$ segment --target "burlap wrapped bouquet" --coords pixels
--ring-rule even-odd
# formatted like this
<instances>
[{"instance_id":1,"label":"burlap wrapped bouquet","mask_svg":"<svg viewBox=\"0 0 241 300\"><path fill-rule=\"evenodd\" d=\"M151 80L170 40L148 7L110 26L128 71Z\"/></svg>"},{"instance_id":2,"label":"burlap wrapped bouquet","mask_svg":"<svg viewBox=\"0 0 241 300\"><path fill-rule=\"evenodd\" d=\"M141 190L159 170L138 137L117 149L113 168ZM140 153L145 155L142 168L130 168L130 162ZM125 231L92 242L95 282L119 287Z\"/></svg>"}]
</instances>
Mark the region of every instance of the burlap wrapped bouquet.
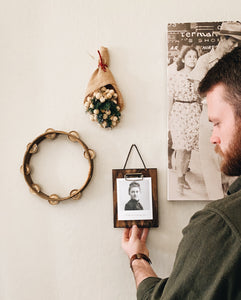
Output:
<instances>
[{"instance_id":1,"label":"burlap wrapped bouquet","mask_svg":"<svg viewBox=\"0 0 241 300\"><path fill-rule=\"evenodd\" d=\"M85 97L84 99L84 103L86 110L90 115L90 119L93 121L97 121L103 128L112 128L116 126L120 120L121 115L121 111L124 106L123 98L118 88L114 78L109 68L109 56L108 49L104 47L101 47L99 52L99 62L98 67L92 75L88 84Z\"/></svg>"}]
</instances>

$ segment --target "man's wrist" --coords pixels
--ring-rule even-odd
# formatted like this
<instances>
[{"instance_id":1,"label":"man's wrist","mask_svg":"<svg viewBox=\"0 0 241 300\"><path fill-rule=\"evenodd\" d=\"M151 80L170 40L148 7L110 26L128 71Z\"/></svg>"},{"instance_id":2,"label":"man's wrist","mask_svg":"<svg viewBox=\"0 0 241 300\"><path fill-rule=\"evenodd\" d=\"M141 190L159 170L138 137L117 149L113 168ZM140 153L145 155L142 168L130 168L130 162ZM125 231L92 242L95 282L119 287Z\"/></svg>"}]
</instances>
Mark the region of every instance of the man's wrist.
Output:
<instances>
[{"instance_id":1,"label":"man's wrist","mask_svg":"<svg viewBox=\"0 0 241 300\"><path fill-rule=\"evenodd\" d=\"M140 260L143 260L150 264L152 264L152 263L149 257L146 255L142 253L139 253L132 255L130 259L130 267L133 272L133 262Z\"/></svg>"}]
</instances>

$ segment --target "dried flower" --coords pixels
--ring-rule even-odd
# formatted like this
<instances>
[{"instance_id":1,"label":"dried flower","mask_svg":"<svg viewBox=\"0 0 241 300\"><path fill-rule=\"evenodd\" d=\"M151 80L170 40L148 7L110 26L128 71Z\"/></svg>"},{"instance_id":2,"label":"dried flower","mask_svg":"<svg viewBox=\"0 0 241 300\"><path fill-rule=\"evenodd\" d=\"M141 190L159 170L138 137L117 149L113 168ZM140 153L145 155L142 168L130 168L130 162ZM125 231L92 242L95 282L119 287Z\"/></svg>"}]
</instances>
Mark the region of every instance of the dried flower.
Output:
<instances>
[{"instance_id":1,"label":"dried flower","mask_svg":"<svg viewBox=\"0 0 241 300\"><path fill-rule=\"evenodd\" d=\"M107 126L107 122L105 120L102 124L102 127L106 128Z\"/></svg>"},{"instance_id":2,"label":"dried flower","mask_svg":"<svg viewBox=\"0 0 241 300\"><path fill-rule=\"evenodd\" d=\"M90 102L85 102L85 106L87 110L88 109L90 105Z\"/></svg>"},{"instance_id":3,"label":"dried flower","mask_svg":"<svg viewBox=\"0 0 241 300\"><path fill-rule=\"evenodd\" d=\"M95 95L96 99L100 99L101 97L101 93L97 92L99 93L96 93L96 97Z\"/></svg>"},{"instance_id":4,"label":"dried flower","mask_svg":"<svg viewBox=\"0 0 241 300\"><path fill-rule=\"evenodd\" d=\"M112 85L108 85L102 87L97 90L91 95L88 96L85 105L86 112L90 113L90 119L97 122L103 128L112 128L116 126L120 120L121 115L120 111L120 107L118 105L118 97Z\"/></svg>"}]
</instances>

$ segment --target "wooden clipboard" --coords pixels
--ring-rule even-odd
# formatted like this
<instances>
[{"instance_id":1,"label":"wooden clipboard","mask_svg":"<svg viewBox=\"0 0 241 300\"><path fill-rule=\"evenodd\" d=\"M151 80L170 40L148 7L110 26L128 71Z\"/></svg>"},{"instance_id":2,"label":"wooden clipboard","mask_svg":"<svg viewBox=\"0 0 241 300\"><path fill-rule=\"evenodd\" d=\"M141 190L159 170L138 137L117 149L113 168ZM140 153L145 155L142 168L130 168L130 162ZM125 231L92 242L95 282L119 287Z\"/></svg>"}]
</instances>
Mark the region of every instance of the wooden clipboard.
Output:
<instances>
[{"instance_id":1,"label":"wooden clipboard","mask_svg":"<svg viewBox=\"0 0 241 300\"><path fill-rule=\"evenodd\" d=\"M135 224L139 227L158 227L159 224L158 219L158 203L157 180L157 168L146 168L145 164L135 144L133 144L130 149L123 169L112 169L113 187L113 205L114 227L119 228L131 227ZM131 151L135 147L142 161L144 168L132 169L126 169L126 165Z\"/></svg>"}]
</instances>

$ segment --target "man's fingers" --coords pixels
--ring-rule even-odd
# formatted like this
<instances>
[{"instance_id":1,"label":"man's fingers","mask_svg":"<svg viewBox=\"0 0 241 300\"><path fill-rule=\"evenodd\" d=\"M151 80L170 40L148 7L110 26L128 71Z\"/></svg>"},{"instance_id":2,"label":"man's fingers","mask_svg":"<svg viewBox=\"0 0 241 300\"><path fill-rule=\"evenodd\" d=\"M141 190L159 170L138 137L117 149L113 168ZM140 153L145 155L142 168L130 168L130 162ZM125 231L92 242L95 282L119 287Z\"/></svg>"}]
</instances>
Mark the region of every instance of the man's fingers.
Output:
<instances>
[{"instance_id":1,"label":"man's fingers","mask_svg":"<svg viewBox=\"0 0 241 300\"><path fill-rule=\"evenodd\" d=\"M141 239L142 242L146 242L149 231L149 229L148 228L144 228L142 232Z\"/></svg>"},{"instance_id":2,"label":"man's fingers","mask_svg":"<svg viewBox=\"0 0 241 300\"><path fill-rule=\"evenodd\" d=\"M139 227L138 229L137 225L133 225L132 227L132 231L131 236L134 238L138 238L139 240Z\"/></svg>"},{"instance_id":3,"label":"man's fingers","mask_svg":"<svg viewBox=\"0 0 241 300\"><path fill-rule=\"evenodd\" d=\"M125 242L129 240L130 234L130 228L125 228L123 234L122 241Z\"/></svg>"},{"instance_id":4,"label":"man's fingers","mask_svg":"<svg viewBox=\"0 0 241 300\"><path fill-rule=\"evenodd\" d=\"M149 230L148 228L139 229L137 225L133 225L132 228L125 228L123 234L122 241L125 242L129 241L131 239L129 238L138 239L143 242L146 242Z\"/></svg>"}]
</instances>

